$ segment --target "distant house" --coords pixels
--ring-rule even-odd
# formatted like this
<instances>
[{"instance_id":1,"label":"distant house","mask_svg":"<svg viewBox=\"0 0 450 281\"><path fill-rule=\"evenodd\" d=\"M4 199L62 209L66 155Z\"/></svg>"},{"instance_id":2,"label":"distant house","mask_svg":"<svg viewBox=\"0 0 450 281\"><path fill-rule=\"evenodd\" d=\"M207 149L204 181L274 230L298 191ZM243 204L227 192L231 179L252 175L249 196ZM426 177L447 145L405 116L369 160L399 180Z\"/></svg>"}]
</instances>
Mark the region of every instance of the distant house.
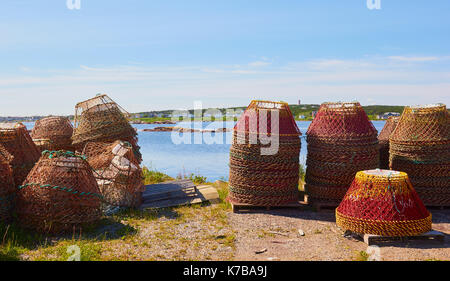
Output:
<instances>
[{"instance_id":1,"label":"distant house","mask_svg":"<svg viewBox=\"0 0 450 281\"><path fill-rule=\"evenodd\" d=\"M301 115L303 114L299 115L299 119L305 119L305 115Z\"/></svg>"},{"instance_id":2,"label":"distant house","mask_svg":"<svg viewBox=\"0 0 450 281\"><path fill-rule=\"evenodd\" d=\"M387 119L392 116L399 116L402 114L395 112L387 112L383 114L379 116L378 115L379 119Z\"/></svg>"}]
</instances>

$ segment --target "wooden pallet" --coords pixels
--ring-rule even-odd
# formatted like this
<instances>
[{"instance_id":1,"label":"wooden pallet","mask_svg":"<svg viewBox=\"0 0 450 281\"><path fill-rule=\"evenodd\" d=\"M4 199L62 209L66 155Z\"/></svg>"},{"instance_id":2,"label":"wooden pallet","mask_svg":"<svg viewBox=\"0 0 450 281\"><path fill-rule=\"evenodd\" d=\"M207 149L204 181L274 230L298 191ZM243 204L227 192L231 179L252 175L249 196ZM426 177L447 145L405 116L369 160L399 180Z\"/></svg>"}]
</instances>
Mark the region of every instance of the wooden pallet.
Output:
<instances>
[{"instance_id":1,"label":"wooden pallet","mask_svg":"<svg viewBox=\"0 0 450 281\"><path fill-rule=\"evenodd\" d=\"M243 203L237 204L231 203L233 213L238 213L243 210L254 210L259 209L270 210L282 208L303 208L307 206L307 203L303 201L297 201L299 202L294 202L289 204L278 206L260 206L248 204L241 204Z\"/></svg>"},{"instance_id":2,"label":"wooden pallet","mask_svg":"<svg viewBox=\"0 0 450 281\"><path fill-rule=\"evenodd\" d=\"M427 206L426 205L427 209L432 210L449 210L450 208L450 206Z\"/></svg>"},{"instance_id":3,"label":"wooden pallet","mask_svg":"<svg viewBox=\"0 0 450 281\"><path fill-rule=\"evenodd\" d=\"M319 212L324 211L334 211L339 205L339 203L327 201L323 201L311 200L307 203L311 206L317 211Z\"/></svg>"},{"instance_id":4,"label":"wooden pallet","mask_svg":"<svg viewBox=\"0 0 450 281\"><path fill-rule=\"evenodd\" d=\"M377 243L390 242L405 242L414 240L431 241L429 240L435 241L444 242L445 238L445 234L441 232L432 230L426 233L420 235L401 237L382 236L378 235L367 234L363 234L353 233L355 234L361 238L366 244L370 246Z\"/></svg>"},{"instance_id":5,"label":"wooden pallet","mask_svg":"<svg viewBox=\"0 0 450 281\"><path fill-rule=\"evenodd\" d=\"M145 190L143 194L143 202L140 207L141 209L158 208L165 208L175 206L193 204L209 201L216 204L219 200L219 196L216 189L211 186L196 186L189 180L180 180L145 186Z\"/></svg>"}]
</instances>

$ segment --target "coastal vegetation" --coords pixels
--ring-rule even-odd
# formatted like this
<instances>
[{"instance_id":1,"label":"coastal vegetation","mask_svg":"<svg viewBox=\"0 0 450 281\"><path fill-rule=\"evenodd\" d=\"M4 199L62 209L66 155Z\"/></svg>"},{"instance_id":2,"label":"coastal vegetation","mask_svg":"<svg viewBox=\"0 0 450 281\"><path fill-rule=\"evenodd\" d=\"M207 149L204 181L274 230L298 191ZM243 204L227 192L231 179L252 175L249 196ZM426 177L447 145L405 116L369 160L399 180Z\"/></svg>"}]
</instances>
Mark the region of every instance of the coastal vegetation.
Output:
<instances>
[{"instance_id":1,"label":"coastal vegetation","mask_svg":"<svg viewBox=\"0 0 450 281\"><path fill-rule=\"evenodd\" d=\"M170 118L171 110L162 111L142 112L133 114L131 120L135 122L151 123L174 121L171 116ZM292 103L289 107L294 116L295 120L302 121L309 121L313 120L313 112L317 112L320 106L319 104L302 104L298 105ZM388 112L402 113L405 106L377 105L370 105L368 106L363 106L370 120L379 120L378 116ZM238 117L226 116L226 112L232 110L237 112L241 110L244 111L246 107L234 107L230 108L225 108L219 109L223 116L215 118L214 116L203 118L185 117L184 121L237 121ZM183 117L176 117L175 121L182 121ZM189 114L193 116L194 112L193 110L189 110ZM208 109L202 111L204 115ZM136 116L142 116L137 118Z\"/></svg>"}]
</instances>

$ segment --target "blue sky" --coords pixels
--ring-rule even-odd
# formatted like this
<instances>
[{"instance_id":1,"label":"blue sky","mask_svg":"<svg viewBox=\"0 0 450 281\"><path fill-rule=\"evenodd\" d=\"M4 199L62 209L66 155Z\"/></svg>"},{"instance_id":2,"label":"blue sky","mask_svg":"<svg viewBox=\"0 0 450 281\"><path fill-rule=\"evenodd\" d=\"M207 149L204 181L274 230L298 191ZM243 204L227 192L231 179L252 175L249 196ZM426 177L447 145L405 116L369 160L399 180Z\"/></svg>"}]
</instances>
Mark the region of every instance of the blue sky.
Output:
<instances>
[{"instance_id":1,"label":"blue sky","mask_svg":"<svg viewBox=\"0 0 450 281\"><path fill-rule=\"evenodd\" d=\"M0 5L0 115L73 114L75 103L101 92L108 94L130 112L174 108L178 109L193 108L193 101L202 101L204 107L240 106L249 104L251 99L281 100L296 103L299 98L304 103L357 100L364 104L403 104L410 105L442 102L450 105L450 1L381 0L381 10L368 10L365 0L330 1L306 0L139 0L81 0L81 9L68 10L65 0L2 0Z\"/></svg>"}]
</instances>

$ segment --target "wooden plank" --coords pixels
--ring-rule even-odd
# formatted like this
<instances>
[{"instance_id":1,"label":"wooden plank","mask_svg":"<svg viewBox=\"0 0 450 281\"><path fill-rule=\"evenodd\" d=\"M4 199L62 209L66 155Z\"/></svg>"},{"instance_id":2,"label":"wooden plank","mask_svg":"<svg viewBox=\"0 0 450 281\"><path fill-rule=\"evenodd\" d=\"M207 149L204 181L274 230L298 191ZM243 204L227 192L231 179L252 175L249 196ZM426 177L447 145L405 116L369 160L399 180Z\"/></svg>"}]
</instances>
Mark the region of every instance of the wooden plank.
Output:
<instances>
[{"instance_id":1,"label":"wooden plank","mask_svg":"<svg viewBox=\"0 0 450 281\"><path fill-rule=\"evenodd\" d=\"M249 204L245 204L241 203L237 204L231 203L232 208L232 212L237 213L239 212L239 210L245 209L247 210L259 208L264 208L267 210L279 208L299 208L307 206L307 203L303 201L296 201L298 202L293 202L288 204L277 206L261 206Z\"/></svg>"},{"instance_id":2,"label":"wooden plank","mask_svg":"<svg viewBox=\"0 0 450 281\"><path fill-rule=\"evenodd\" d=\"M152 193L143 193L143 197L144 199L149 198L161 196L171 196L171 194L183 194L194 193L196 192L194 188L185 189L181 189L171 188L167 190L162 190Z\"/></svg>"},{"instance_id":3,"label":"wooden plank","mask_svg":"<svg viewBox=\"0 0 450 281\"><path fill-rule=\"evenodd\" d=\"M164 208L183 205L194 204L209 201L213 204L220 202L218 192L214 187L210 186L198 186L198 192L192 195L187 195L184 197L165 199L156 201L148 202L144 202L141 206L142 209L155 208Z\"/></svg>"},{"instance_id":4,"label":"wooden plank","mask_svg":"<svg viewBox=\"0 0 450 281\"><path fill-rule=\"evenodd\" d=\"M146 185L145 187L145 191L143 192L143 196L150 196L158 194L166 193L191 189L196 190L196 186L195 185L192 181L188 180L183 180L179 181L175 181L157 184L150 185Z\"/></svg>"},{"instance_id":5,"label":"wooden plank","mask_svg":"<svg viewBox=\"0 0 450 281\"><path fill-rule=\"evenodd\" d=\"M444 242L445 235L441 232L436 231L432 230L432 231L423 234L412 236L400 237L382 236L378 235L366 234L363 235L359 234L363 239L366 244L370 246L371 245L378 242L390 242L401 241L422 240L435 240L439 241Z\"/></svg>"}]
</instances>

